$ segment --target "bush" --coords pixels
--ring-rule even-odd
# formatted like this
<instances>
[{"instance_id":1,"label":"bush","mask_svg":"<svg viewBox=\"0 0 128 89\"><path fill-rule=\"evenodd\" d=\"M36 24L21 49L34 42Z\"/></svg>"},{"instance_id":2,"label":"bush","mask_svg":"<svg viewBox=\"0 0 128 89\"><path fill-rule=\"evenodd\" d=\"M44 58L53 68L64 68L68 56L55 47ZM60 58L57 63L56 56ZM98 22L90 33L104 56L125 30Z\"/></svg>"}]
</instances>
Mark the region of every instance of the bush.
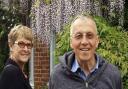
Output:
<instances>
[{"instance_id":1,"label":"bush","mask_svg":"<svg viewBox=\"0 0 128 89\"><path fill-rule=\"evenodd\" d=\"M11 6L9 7L2 1L0 0L0 73L2 71L4 64L9 55L9 51L7 37L8 39L8 34L11 28L15 25L20 23L21 21L21 17L17 17L19 16L19 11L18 13L19 8L16 8L14 4L13 6L12 4L13 8Z\"/></svg>"},{"instance_id":2,"label":"bush","mask_svg":"<svg viewBox=\"0 0 128 89\"><path fill-rule=\"evenodd\" d=\"M122 75L124 89L128 89L128 69L127 71L128 67L128 59L127 61L128 57L128 32L124 31L121 27L117 26L118 27L111 27L109 23L104 20L103 18L99 17L94 17L94 18L96 22L100 38L100 42L99 47L97 50L98 53L111 63L119 67L120 70ZM58 63L58 56L61 55L62 55L67 51L71 50L70 46L69 42L70 44L69 36L70 36L69 32L70 26L68 23L67 25L65 25L62 31L63 32L58 33L56 39L57 37L56 41L55 58L55 63Z\"/></svg>"},{"instance_id":3,"label":"bush","mask_svg":"<svg viewBox=\"0 0 128 89\"><path fill-rule=\"evenodd\" d=\"M44 89L48 89L48 87L49 86L45 85L41 88Z\"/></svg>"}]
</instances>

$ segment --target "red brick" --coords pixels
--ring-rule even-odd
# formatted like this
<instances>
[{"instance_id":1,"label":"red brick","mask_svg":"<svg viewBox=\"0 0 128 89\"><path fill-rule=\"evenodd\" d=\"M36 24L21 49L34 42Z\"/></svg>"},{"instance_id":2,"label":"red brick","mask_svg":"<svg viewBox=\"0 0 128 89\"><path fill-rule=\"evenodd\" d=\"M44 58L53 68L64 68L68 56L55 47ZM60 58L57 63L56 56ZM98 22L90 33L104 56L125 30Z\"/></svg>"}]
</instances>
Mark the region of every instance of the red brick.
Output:
<instances>
[{"instance_id":1,"label":"red brick","mask_svg":"<svg viewBox=\"0 0 128 89\"><path fill-rule=\"evenodd\" d=\"M46 44L42 44L42 42L37 40L36 39L36 43L34 47L35 47L34 52L35 52L34 55L35 53L34 58L34 75L35 85L35 89L41 89L41 86L47 84L49 77L49 73L50 69L49 71L50 66L49 63L50 65L49 61L50 63L49 56L49 48Z\"/></svg>"}]
</instances>

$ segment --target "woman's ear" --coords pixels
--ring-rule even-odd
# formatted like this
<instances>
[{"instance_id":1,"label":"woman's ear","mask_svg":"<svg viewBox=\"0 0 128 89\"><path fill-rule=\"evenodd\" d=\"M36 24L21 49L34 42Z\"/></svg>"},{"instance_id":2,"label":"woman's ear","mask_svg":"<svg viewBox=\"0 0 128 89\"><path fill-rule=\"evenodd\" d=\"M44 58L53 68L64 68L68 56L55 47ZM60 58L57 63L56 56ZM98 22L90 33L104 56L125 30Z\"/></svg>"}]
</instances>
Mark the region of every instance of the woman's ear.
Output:
<instances>
[{"instance_id":1,"label":"woman's ear","mask_svg":"<svg viewBox=\"0 0 128 89\"><path fill-rule=\"evenodd\" d=\"M13 44L10 42L8 42L10 51L12 51Z\"/></svg>"}]
</instances>

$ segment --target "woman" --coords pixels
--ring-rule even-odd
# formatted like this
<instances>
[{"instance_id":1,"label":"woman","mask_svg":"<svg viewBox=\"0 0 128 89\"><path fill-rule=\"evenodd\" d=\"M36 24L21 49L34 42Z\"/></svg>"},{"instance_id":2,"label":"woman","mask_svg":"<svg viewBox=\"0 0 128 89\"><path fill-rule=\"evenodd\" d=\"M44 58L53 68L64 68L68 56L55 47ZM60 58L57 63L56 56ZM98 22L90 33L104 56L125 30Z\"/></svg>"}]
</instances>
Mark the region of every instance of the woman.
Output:
<instances>
[{"instance_id":1,"label":"woman","mask_svg":"<svg viewBox=\"0 0 128 89\"><path fill-rule=\"evenodd\" d=\"M23 70L24 70L24 66L26 62L28 62L29 59L31 54L31 50L33 46L33 40L32 31L31 29L27 27L22 25L18 25L11 29L10 33L8 35L8 42L10 51L10 55L6 62L5 66L0 76L0 89L32 89L29 83L29 79L28 78L25 74Z\"/></svg>"}]
</instances>

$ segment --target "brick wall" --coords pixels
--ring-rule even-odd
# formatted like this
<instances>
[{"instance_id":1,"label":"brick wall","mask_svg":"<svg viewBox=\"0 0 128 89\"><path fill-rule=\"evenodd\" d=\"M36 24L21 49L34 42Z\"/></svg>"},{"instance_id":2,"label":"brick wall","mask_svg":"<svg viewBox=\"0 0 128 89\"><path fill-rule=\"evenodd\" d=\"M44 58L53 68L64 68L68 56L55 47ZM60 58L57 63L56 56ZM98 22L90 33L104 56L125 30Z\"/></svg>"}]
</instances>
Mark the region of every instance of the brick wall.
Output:
<instances>
[{"instance_id":1,"label":"brick wall","mask_svg":"<svg viewBox=\"0 0 128 89\"><path fill-rule=\"evenodd\" d=\"M49 47L45 44L44 44L40 41L36 41L35 44L34 49L35 47L34 52L34 79L35 89L42 89L42 86L45 86L47 84L49 77L50 62L49 59L50 59L49 56Z\"/></svg>"}]
</instances>

